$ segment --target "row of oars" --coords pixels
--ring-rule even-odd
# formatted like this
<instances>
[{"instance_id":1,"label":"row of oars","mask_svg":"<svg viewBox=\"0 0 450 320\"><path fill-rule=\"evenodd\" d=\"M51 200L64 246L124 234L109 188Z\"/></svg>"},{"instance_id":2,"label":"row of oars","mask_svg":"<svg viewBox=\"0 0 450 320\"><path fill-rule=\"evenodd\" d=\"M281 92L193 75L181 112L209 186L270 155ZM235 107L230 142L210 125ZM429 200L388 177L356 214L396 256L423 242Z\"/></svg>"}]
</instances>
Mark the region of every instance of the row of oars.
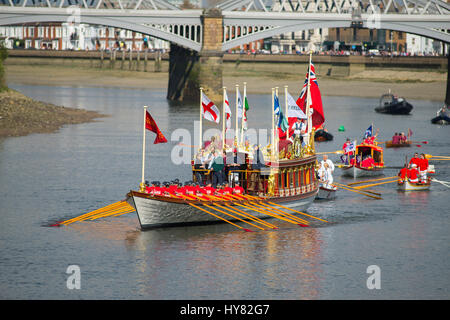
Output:
<instances>
[{"instance_id":1,"label":"row of oars","mask_svg":"<svg viewBox=\"0 0 450 320\"><path fill-rule=\"evenodd\" d=\"M450 157L448 156L436 156L428 154L425 155L425 156L427 159L441 161L446 161L450 160Z\"/></svg>"},{"instance_id":2,"label":"row of oars","mask_svg":"<svg viewBox=\"0 0 450 320\"><path fill-rule=\"evenodd\" d=\"M338 183L334 183L336 186L346 190L361 194L375 199L382 199L381 194L373 191L367 190L362 190L364 189L375 186L396 182L398 178L396 175L391 177L387 177L367 180L350 183L347 185ZM361 186L355 186L361 184L365 184ZM374 181L376 183L370 183Z\"/></svg>"},{"instance_id":3,"label":"row of oars","mask_svg":"<svg viewBox=\"0 0 450 320\"><path fill-rule=\"evenodd\" d=\"M294 212L301 215L328 223L327 221L299 211L267 200L268 199L247 195L234 195L230 194L221 196L205 195L203 197L191 196L198 199L201 202L196 204L189 202L187 203L201 212L211 215L240 229L249 232L253 231L229 220L239 221L260 230L273 229L277 229L277 226L254 215L248 212L256 212L260 214L274 218L303 227L309 227L308 221L289 212ZM186 196L182 195L180 196L173 196L179 198L190 199ZM218 214L220 212L222 216Z\"/></svg>"},{"instance_id":4,"label":"row of oars","mask_svg":"<svg viewBox=\"0 0 450 320\"><path fill-rule=\"evenodd\" d=\"M74 218L63 221L53 225L54 226L68 225L77 222L88 220L95 220L101 218L112 216L114 217L118 216L135 211L135 209L125 201L122 200L93 211L84 214Z\"/></svg>"},{"instance_id":5,"label":"row of oars","mask_svg":"<svg viewBox=\"0 0 450 320\"><path fill-rule=\"evenodd\" d=\"M382 199L381 194L379 193L367 190L365 190L361 191L355 188L348 185L342 184L336 182L332 183L337 187L342 189L345 190L360 194L368 197L380 200Z\"/></svg>"}]
</instances>

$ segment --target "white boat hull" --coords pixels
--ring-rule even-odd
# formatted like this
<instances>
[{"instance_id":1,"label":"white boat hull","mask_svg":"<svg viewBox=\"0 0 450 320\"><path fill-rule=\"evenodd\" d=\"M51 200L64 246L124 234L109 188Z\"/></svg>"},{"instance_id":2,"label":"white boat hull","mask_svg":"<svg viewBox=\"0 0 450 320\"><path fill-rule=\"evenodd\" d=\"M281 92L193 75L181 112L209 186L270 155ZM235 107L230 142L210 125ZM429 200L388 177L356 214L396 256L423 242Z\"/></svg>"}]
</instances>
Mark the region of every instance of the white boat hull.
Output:
<instances>
[{"instance_id":1,"label":"white boat hull","mask_svg":"<svg viewBox=\"0 0 450 320\"><path fill-rule=\"evenodd\" d=\"M345 167L341 168L342 170L342 175L356 178L359 177L367 177L378 176L383 175L383 168L368 169L352 166L350 167Z\"/></svg>"},{"instance_id":2,"label":"white boat hull","mask_svg":"<svg viewBox=\"0 0 450 320\"><path fill-rule=\"evenodd\" d=\"M316 200L332 200L336 198L336 189L329 189L324 187L320 187L319 190L319 191L316 197Z\"/></svg>"},{"instance_id":3,"label":"white boat hull","mask_svg":"<svg viewBox=\"0 0 450 320\"><path fill-rule=\"evenodd\" d=\"M398 185L398 189L402 191L426 191L430 189L430 183L426 184L418 184L412 183L407 180L402 183L399 183Z\"/></svg>"},{"instance_id":4,"label":"white boat hull","mask_svg":"<svg viewBox=\"0 0 450 320\"><path fill-rule=\"evenodd\" d=\"M192 206L186 203L178 203L168 202L134 195L130 195L126 201L135 208L142 229L146 229L162 227L180 226L200 224L223 222L222 220ZM306 210L312 202L316 196L317 190L307 197L293 201L289 201L289 197L282 199L284 201L274 201L286 207L301 211ZM202 205L196 204L202 208L230 221L235 221L237 220L223 213ZM256 211L246 209L242 207L236 206L236 209L247 212L261 219L271 218L270 216ZM236 216L241 217L231 212L226 212ZM292 211L288 213L296 214ZM221 207L220 210L224 211Z\"/></svg>"}]
</instances>

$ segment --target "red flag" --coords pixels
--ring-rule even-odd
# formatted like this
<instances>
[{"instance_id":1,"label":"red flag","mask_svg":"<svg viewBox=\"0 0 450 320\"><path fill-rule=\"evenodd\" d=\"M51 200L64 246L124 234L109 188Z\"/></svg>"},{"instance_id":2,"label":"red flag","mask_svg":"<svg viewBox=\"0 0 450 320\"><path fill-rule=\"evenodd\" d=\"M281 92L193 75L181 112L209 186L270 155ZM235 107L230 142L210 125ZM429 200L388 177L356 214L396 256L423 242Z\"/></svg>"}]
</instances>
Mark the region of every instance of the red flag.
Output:
<instances>
[{"instance_id":1,"label":"red flag","mask_svg":"<svg viewBox=\"0 0 450 320\"><path fill-rule=\"evenodd\" d=\"M156 123L147 110L146 112L146 121L145 128L153 132L157 135L154 141L154 144L163 143L167 143L167 140L161 132L158 127Z\"/></svg>"},{"instance_id":2,"label":"red flag","mask_svg":"<svg viewBox=\"0 0 450 320\"><path fill-rule=\"evenodd\" d=\"M315 129L319 128L323 124L325 119L324 114L320 91L318 85L317 78L316 78L314 65L311 63L310 77L310 81L311 107L314 111L312 115L312 124ZM299 97L296 102L298 106L302 109L303 112L306 112L306 100L307 92L308 74L307 74L301 93Z\"/></svg>"}]
</instances>

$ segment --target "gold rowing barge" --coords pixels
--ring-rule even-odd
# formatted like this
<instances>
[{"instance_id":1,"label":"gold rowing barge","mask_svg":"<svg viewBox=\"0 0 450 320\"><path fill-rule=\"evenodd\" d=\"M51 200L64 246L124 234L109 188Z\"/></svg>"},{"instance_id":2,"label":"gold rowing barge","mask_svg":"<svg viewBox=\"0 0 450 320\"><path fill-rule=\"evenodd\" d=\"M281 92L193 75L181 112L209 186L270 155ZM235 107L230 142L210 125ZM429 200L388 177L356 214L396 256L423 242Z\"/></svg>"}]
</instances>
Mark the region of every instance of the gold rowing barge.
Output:
<instances>
[{"instance_id":1,"label":"gold rowing barge","mask_svg":"<svg viewBox=\"0 0 450 320\"><path fill-rule=\"evenodd\" d=\"M269 203L282 205L288 208L303 211L307 209L317 195L319 187L315 172L316 155L311 155L306 157L280 160L277 167L268 162L268 176L259 176L263 190L250 191L249 186L254 182L249 179L243 181L242 187L247 191L242 197L229 197L211 196L209 200L199 199L190 199L186 197L173 197L152 195L138 191L130 191L127 195L127 202L135 209L142 229L212 223L221 222L220 217L233 222L240 219L230 218L230 214L236 216L236 212L242 211L247 213L251 212L253 216L260 219L271 218L273 213L270 209L263 207ZM249 165L247 170L241 170L241 176L246 177L256 173ZM212 212L216 215L209 214L198 208ZM254 192L255 196L249 194Z\"/></svg>"}]
</instances>

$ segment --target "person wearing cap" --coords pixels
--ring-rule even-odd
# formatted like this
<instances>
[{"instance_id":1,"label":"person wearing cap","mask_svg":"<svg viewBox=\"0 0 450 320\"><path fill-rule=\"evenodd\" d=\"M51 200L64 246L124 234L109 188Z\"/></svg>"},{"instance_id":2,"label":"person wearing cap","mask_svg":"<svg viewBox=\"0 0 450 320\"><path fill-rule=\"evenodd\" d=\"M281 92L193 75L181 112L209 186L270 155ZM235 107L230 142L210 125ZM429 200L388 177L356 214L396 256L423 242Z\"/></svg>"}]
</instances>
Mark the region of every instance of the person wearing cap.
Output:
<instances>
[{"instance_id":1,"label":"person wearing cap","mask_svg":"<svg viewBox=\"0 0 450 320\"><path fill-rule=\"evenodd\" d=\"M244 190L239 184L239 182L236 182L234 187L232 189L232 193L235 194L240 195L244 194Z\"/></svg>"},{"instance_id":2,"label":"person wearing cap","mask_svg":"<svg viewBox=\"0 0 450 320\"><path fill-rule=\"evenodd\" d=\"M153 191L153 195L155 196L159 196L163 195L163 191L160 185L161 185L159 181L155 181L151 183L154 184Z\"/></svg>"},{"instance_id":3,"label":"person wearing cap","mask_svg":"<svg viewBox=\"0 0 450 320\"><path fill-rule=\"evenodd\" d=\"M210 183L208 183L205 187L201 188L202 193L205 195L213 195L215 191L215 188L212 187Z\"/></svg>"},{"instance_id":4,"label":"person wearing cap","mask_svg":"<svg viewBox=\"0 0 450 320\"><path fill-rule=\"evenodd\" d=\"M153 181L151 185L149 185L149 181L146 180L144 183L144 192L148 194L151 194L152 192L153 186L154 188Z\"/></svg>"},{"instance_id":5,"label":"person wearing cap","mask_svg":"<svg viewBox=\"0 0 450 320\"><path fill-rule=\"evenodd\" d=\"M230 187L228 183L229 182L224 182L224 194L232 194L233 192L233 188Z\"/></svg>"},{"instance_id":6,"label":"person wearing cap","mask_svg":"<svg viewBox=\"0 0 450 320\"><path fill-rule=\"evenodd\" d=\"M411 183L418 183L418 179L419 171L417 169L417 165L413 163L412 165L411 163L411 169L408 170L408 178Z\"/></svg>"}]
</instances>

